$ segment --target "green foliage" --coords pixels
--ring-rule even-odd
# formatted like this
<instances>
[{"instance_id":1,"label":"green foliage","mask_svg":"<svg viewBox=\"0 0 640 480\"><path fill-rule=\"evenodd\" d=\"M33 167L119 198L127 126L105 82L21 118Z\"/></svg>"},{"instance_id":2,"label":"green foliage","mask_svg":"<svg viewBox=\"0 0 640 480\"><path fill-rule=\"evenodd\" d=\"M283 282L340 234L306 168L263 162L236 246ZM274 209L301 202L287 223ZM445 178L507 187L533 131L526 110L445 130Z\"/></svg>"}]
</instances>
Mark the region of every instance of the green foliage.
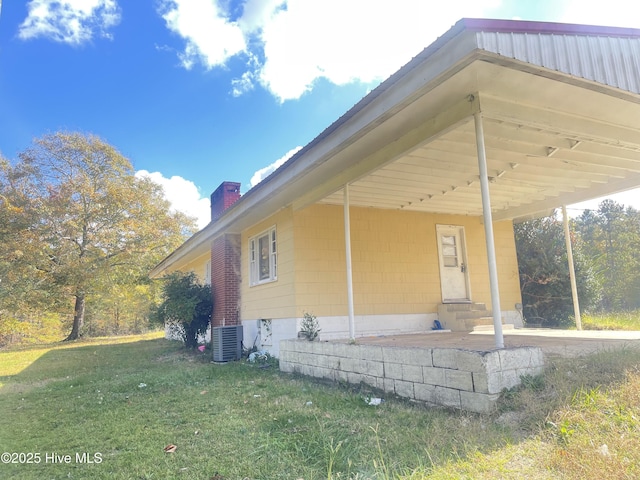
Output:
<instances>
[{"instance_id":1,"label":"green foliage","mask_svg":"<svg viewBox=\"0 0 640 480\"><path fill-rule=\"evenodd\" d=\"M570 282L563 227L562 223L554 215L521 223L514 226L525 320L531 324L539 324L543 326L565 326L569 324L573 309ZM594 285L593 276L581 253L579 248L574 248L574 260L579 299L583 308L587 308L594 299Z\"/></svg>"},{"instance_id":2,"label":"green foliage","mask_svg":"<svg viewBox=\"0 0 640 480\"><path fill-rule=\"evenodd\" d=\"M88 336L105 336L142 333L158 327L149 320L151 306L159 301L160 291L160 285L140 280L139 283L114 284L102 291L93 293L88 299L89 307L86 314L85 331Z\"/></svg>"},{"instance_id":3,"label":"green foliage","mask_svg":"<svg viewBox=\"0 0 640 480\"><path fill-rule=\"evenodd\" d=\"M544 380L544 376L540 375L524 375L520 377L522 386L533 391L541 391L545 388Z\"/></svg>"},{"instance_id":4,"label":"green foliage","mask_svg":"<svg viewBox=\"0 0 640 480\"><path fill-rule=\"evenodd\" d=\"M583 311L612 312L625 312L640 308L640 222L640 212L610 200L604 200L595 211L587 210L579 217L571 221L572 241L580 306ZM562 223L555 215L514 225L525 317L527 322L549 326L567 325L571 320L573 311Z\"/></svg>"},{"instance_id":5,"label":"green foliage","mask_svg":"<svg viewBox=\"0 0 640 480\"><path fill-rule=\"evenodd\" d=\"M305 312L301 324L300 330L300 334L309 341L313 341L318 337L321 330L319 327L319 324L315 315Z\"/></svg>"},{"instance_id":6,"label":"green foliage","mask_svg":"<svg viewBox=\"0 0 640 480\"><path fill-rule=\"evenodd\" d=\"M105 318L118 318L116 332L128 331L121 313L135 311L134 324L147 315L149 291L141 292L135 287L146 284L146 273L171 251L184 241L184 233L193 227L193 221L180 214L171 213L160 186L145 178L137 178L130 162L115 149L96 136L61 132L36 139L31 147L20 153L18 161L0 160L0 312L36 323L39 313L44 312L73 317L72 329L68 338L73 339L83 334L85 317L98 323Z\"/></svg>"},{"instance_id":7,"label":"green foliage","mask_svg":"<svg viewBox=\"0 0 640 480\"><path fill-rule=\"evenodd\" d=\"M162 291L163 301L155 310L153 317L155 321L171 326L176 327L181 334L185 345L190 348L195 348L198 344L198 337L206 332L210 321L213 308L213 299L210 287L205 285L200 285L195 274L191 272L187 273L176 272L165 278Z\"/></svg>"},{"instance_id":8,"label":"green foliage","mask_svg":"<svg viewBox=\"0 0 640 480\"><path fill-rule=\"evenodd\" d=\"M564 446L568 445L569 441L576 431L568 420L564 420L559 424L549 421L548 424L552 429L552 434L556 436L557 440L560 444Z\"/></svg>"},{"instance_id":9,"label":"green foliage","mask_svg":"<svg viewBox=\"0 0 640 480\"><path fill-rule=\"evenodd\" d=\"M55 313L34 313L28 317L18 317L5 313L0 312L0 347L13 344L29 344L48 343L63 340L69 322L64 317Z\"/></svg>"},{"instance_id":10,"label":"green foliage","mask_svg":"<svg viewBox=\"0 0 640 480\"><path fill-rule=\"evenodd\" d=\"M599 311L609 312L614 311L626 311L640 308L640 212L631 207L627 208L610 200L606 200L601 203L596 211L587 210L575 221L575 229L582 242L582 249L595 275L599 291L599 297L596 306Z\"/></svg>"},{"instance_id":11,"label":"green foliage","mask_svg":"<svg viewBox=\"0 0 640 480\"><path fill-rule=\"evenodd\" d=\"M623 330L640 331L640 309L626 312L621 312L614 314L610 313L586 314L582 316L582 324L584 329L593 330Z\"/></svg>"}]
</instances>

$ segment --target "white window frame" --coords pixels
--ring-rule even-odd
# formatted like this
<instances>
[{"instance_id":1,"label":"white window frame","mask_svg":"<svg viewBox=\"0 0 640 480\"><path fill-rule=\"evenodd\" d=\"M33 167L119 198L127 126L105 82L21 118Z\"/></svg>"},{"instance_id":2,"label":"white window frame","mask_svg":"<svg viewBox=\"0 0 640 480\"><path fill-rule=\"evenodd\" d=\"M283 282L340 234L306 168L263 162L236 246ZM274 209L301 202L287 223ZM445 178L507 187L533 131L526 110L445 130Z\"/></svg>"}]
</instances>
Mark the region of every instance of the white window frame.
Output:
<instances>
[{"instance_id":1,"label":"white window frame","mask_svg":"<svg viewBox=\"0 0 640 480\"><path fill-rule=\"evenodd\" d=\"M207 285L211 285L211 260L210 260L206 262L204 272L204 284Z\"/></svg>"},{"instance_id":2,"label":"white window frame","mask_svg":"<svg viewBox=\"0 0 640 480\"><path fill-rule=\"evenodd\" d=\"M274 226L250 238L248 248L250 286L254 286L277 281L277 240L276 227ZM260 243L266 236L267 250L264 258L258 259Z\"/></svg>"}]
</instances>

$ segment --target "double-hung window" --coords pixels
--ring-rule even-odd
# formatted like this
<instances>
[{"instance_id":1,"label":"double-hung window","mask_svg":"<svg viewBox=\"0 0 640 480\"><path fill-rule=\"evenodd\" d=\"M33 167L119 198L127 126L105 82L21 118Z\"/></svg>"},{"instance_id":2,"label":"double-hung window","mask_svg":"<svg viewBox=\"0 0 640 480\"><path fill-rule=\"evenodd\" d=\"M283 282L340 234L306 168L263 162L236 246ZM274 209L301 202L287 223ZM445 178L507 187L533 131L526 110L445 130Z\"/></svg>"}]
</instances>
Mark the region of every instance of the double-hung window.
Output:
<instances>
[{"instance_id":1,"label":"double-hung window","mask_svg":"<svg viewBox=\"0 0 640 480\"><path fill-rule=\"evenodd\" d=\"M254 237L250 238L249 243L250 275L250 283L252 286L277 280L277 254L276 227L272 228Z\"/></svg>"}]
</instances>

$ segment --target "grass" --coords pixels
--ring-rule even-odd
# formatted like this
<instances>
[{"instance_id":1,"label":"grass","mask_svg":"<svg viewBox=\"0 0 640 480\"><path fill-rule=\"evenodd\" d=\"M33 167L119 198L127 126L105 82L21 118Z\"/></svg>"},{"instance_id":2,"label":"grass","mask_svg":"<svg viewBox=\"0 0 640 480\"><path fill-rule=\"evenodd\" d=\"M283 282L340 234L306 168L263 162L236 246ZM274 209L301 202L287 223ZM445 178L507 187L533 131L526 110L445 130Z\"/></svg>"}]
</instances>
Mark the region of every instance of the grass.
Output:
<instances>
[{"instance_id":1,"label":"grass","mask_svg":"<svg viewBox=\"0 0 640 480\"><path fill-rule=\"evenodd\" d=\"M370 392L319 383L279 373L276 365L262 366L244 363L212 364L209 355L185 351L179 344L149 335L8 350L0 353L0 452L40 453L40 464L0 464L0 478L185 479L237 479L396 479L523 478L637 478L640 474L640 352L635 350L613 351L573 360L552 359L543 378L528 378L523 389L504 392L499 411L490 417L434 408L430 409L392 398L377 407L368 406L362 398ZM95 460L101 463L76 462L76 454ZM71 463L54 463L52 454L58 460L70 454ZM177 445L175 453L163 453L165 445Z\"/></svg>"},{"instance_id":2,"label":"grass","mask_svg":"<svg viewBox=\"0 0 640 480\"><path fill-rule=\"evenodd\" d=\"M412 479L517 479L525 477L529 479L584 479L588 478L631 479L640 478L640 351L633 349L623 349L575 359L552 359L546 373L542 377L542 385L521 389L503 396L496 421L504 424L508 428L521 428L521 440L487 453L482 452L470 453L467 458L449 461L432 469L425 475L415 474Z\"/></svg>"},{"instance_id":3,"label":"grass","mask_svg":"<svg viewBox=\"0 0 640 480\"><path fill-rule=\"evenodd\" d=\"M584 329L595 330L629 330L636 331L640 330L640 310L633 311L606 314L587 314L581 317L583 327Z\"/></svg>"}]
</instances>

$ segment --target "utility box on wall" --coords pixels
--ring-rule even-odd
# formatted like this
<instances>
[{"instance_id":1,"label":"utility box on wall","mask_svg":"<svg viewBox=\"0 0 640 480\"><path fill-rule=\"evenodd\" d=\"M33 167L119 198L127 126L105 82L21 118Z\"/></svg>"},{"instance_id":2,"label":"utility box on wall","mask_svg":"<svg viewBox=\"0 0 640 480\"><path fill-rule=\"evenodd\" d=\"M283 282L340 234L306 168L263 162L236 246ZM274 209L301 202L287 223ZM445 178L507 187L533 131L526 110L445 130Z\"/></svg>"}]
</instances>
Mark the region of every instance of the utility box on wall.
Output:
<instances>
[{"instance_id":1,"label":"utility box on wall","mask_svg":"<svg viewBox=\"0 0 640 480\"><path fill-rule=\"evenodd\" d=\"M212 330L212 340L213 360L216 362L225 362L239 360L242 355L243 329L242 325L214 327Z\"/></svg>"}]
</instances>

